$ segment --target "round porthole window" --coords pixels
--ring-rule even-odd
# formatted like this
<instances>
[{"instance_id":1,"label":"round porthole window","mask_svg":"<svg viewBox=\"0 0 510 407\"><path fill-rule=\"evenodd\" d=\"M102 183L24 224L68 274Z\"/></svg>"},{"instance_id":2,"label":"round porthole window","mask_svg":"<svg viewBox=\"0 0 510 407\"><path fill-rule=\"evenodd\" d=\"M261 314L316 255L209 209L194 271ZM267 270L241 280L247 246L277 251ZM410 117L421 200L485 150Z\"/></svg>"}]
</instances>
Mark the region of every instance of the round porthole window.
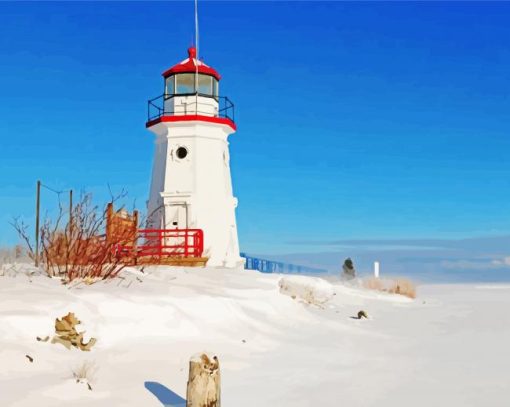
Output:
<instances>
[{"instance_id":1,"label":"round porthole window","mask_svg":"<svg viewBox=\"0 0 510 407\"><path fill-rule=\"evenodd\" d=\"M178 149L177 147L176 154L177 158L182 159L186 158L188 154L188 150L184 147L179 147Z\"/></svg>"}]
</instances>

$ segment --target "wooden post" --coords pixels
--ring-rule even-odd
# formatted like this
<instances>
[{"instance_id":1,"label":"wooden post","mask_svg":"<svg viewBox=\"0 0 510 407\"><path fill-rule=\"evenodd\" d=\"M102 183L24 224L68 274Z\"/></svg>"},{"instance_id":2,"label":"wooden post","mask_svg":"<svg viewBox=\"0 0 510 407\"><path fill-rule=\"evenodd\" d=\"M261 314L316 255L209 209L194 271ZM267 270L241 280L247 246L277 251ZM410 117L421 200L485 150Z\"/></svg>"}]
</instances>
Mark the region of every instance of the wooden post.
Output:
<instances>
[{"instance_id":1,"label":"wooden post","mask_svg":"<svg viewBox=\"0 0 510 407\"><path fill-rule=\"evenodd\" d=\"M133 215L133 232L132 241L133 239L132 248L132 258L133 264L137 265L137 256L138 258L137 252L138 230L139 224L138 226L139 220L139 214L137 210L134 210Z\"/></svg>"},{"instance_id":2,"label":"wooden post","mask_svg":"<svg viewBox=\"0 0 510 407\"><path fill-rule=\"evenodd\" d=\"M35 266L38 267L39 265L39 235L40 213L40 197L41 181L39 180L37 181L36 198L36 216L35 237Z\"/></svg>"},{"instance_id":3,"label":"wooden post","mask_svg":"<svg viewBox=\"0 0 510 407\"><path fill-rule=\"evenodd\" d=\"M70 236L72 236L72 232L73 212L73 192L71 189L69 192L69 224Z\"/></svg>"},{"instance_id":4,"label":"wooden post","mask_svg":"<svg viewBox=\"0 0 510 407\"><path fill-rule=\"evenodd\" d=\"M189 376L187 387L186 407L221 407L220 393L220 371L218 358L215 356L211 358L206 354L197 354L190 359Z\"/></svg>"},{"instance_id":5,"label":"wooden post","mask_svg":"<svg viewBox=\"0 0 510 407\"><path fill-rule=\"evenodd\" d=\"M109 202L107 206L106 217L106 243L109 244L111 240L112 236L111 237L113 230L112 230L113 210L113 203Z\"/></svg>"}]
</instances>

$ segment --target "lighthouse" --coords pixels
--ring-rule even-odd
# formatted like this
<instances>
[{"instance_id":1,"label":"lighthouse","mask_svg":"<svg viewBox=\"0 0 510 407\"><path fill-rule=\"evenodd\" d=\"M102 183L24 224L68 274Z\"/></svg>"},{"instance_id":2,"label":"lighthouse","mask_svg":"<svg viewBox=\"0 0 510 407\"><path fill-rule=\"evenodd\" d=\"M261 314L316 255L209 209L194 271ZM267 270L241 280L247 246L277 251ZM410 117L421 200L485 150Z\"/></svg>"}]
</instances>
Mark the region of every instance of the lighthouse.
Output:
<instances>
[{"instance_id":1,"label":"lighthouse","mask_svg":"<svg viewBox=\"0 0 510 407\"><path fill-rule=\"evenodd\" d=\"M233 268L242 266L244 261L240 256L235 211L238 203L233 194L230 167L230 158L228 137L236 131L234 119L234 105L228 98L219 94L219 82L221 78L218 72L197 58L196 49L192 46L188 51L188 58L163 72L164 90L163 95L148 101L148 119L146 126L155 136L155 149L148 207L147 227L153 229L175 229L180 230L199 229L203 230L204 256L208 258L207 265Z\"/></svg>"}]
</instances>

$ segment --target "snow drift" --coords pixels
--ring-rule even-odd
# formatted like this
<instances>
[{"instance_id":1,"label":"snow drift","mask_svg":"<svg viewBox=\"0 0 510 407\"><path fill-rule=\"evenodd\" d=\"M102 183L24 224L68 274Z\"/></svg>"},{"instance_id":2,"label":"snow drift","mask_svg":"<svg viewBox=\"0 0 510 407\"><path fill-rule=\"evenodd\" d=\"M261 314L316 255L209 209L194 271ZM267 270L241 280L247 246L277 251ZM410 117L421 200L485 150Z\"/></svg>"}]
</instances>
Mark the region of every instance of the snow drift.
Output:
<instances>
[{"instance_id":1,"label":"snow drift","mask_svg":"<svg viewBox=\"0 0 510 407\"><path fill-rule=\"evenodd\" d=\"M221 365L223 407L307 407L315 405L336 407L340 405L390 407L443 405L502 406L506 404L510 374L506 362L509 358L510 319L508 290L484 290L471 286L421 286L417 300L314 278L206 268L189 269L166 267L147 267L144 272L127 268L120 278L88 285L78 282L64 286L58 280L35 274L31 268L17 267L0 277L0 405L12 407L108 406L161 407L162 403L153 390L185 397L190 357L200 351L217 355ZM54 331L55 317L74 311L97 342L90 352L37 341L36 336L47 335ZM366 310L371 319L352 319L360 309ZM32 364L24 355L34 358ZM308 306L308 301L321 306ZM88 366L95 366L92 375Z\"/></svg>"},{"instance_id":2,"label":"snow drift","mask_svg":"<svg viewBox=\"0 0 510 407\"><path fill-rule=\"evenodd\" d=\"M285 276L280 279L278 285L279 283L280 292L290 296L293 298L297 298L310 304L317 305L322 305L329 301L334 296L334 288L330 283L320 278L303 276Z\"/></svg>"}]
</instances>

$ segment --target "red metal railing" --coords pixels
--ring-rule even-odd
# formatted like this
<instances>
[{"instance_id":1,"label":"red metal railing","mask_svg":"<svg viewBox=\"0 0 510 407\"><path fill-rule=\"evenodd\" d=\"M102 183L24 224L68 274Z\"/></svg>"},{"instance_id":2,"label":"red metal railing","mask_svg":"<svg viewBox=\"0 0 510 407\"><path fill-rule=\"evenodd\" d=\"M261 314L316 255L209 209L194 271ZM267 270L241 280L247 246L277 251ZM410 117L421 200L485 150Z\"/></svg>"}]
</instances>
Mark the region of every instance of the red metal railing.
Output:
<instances>
[{"instance_id":1,"label":"red metal railing","mask_svg":"<svg viewBox=\"0 0 510 407\"><path fill-rule=\"evenodd\" d=\"M200 229L139 229L135 239L134 244L119 244L116 249L116 255L121 257L144 258L160 259L165 258L197 258L202 256L203 252L203 231Z\"/></svg>"},{"instance_id":2,"label":"red metal railing","mask_svg":"<svg viewBox=\"0 0 510 407\"><path fill-rule=\"evenodd\" d=\"M200 229L142 229L138 231L138 239L143 239L144 243L137 246L137 250L138 256L178 257L201 257L203 252L203 231Z\"/></svg>"}]
</instances>

